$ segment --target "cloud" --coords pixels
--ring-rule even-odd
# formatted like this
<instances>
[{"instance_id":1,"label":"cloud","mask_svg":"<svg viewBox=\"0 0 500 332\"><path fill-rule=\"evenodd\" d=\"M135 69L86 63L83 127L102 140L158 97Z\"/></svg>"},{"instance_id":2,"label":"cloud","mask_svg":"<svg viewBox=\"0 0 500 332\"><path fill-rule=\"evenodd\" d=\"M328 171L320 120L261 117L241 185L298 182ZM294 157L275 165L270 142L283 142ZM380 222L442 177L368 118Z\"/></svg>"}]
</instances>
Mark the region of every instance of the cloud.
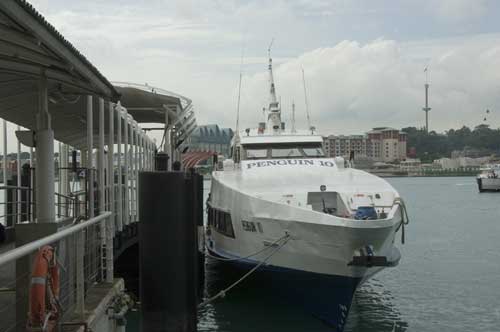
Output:
<instances>
[{"instance_id":1,"label":"cloud","mask_svg":"<svg viewBox=\"0 0 500 332\"><path fill-rule=\"evenodd\" d=\"M107 2L92 0L82 1L36 0L34 5L111 80L146 83L183 94L194 100L199 123L217 123L234 127L241 49L245 48L245 59L241 111L241 125L252 126L262 119L262 109L268 102L267 63L266 50L271 37L277 38L273 52L277 89L282 101L284 118L289 119L292 100L297 104L297 118L305 128L304 96L302 84L301 67L305 70L313 123L324 133L358 133L377 125L399 126L423 126L423 68L429 64L431 77L431 129L442 130L467 124L474 125L482 120L480 113L486 108L495 109L499 103L499 56L500 27L496 15L498 5L492 1L442 0L367 1L323 0L229 1L160 0L148 1L148 5L130 0Z\"/></svg>"},{"instance_id":2,"label":"cloud","mask_svg":"<svg viewBox=\"0 0 500 332\"><path fill-rule=\"evenodd\" d=\"M284 116L289 117L292 99L297 105L297 117L305 128L304 98L302 89L301 66L305 70L312 117L314 123L322 133L359 133L374 126L392 126L400 128L406 126L422 126L424 119L422 110L424 99L424 67L428 64L431 76L430 99L430 127L439 131L465 124L472 126L481 123L484 110L489 107L499 114L500 69L500 48L498 35L495 43L489 43L479 47L473 39L469 42L462 40L457 44L436 50L428 50L434 57L423 62L425 53L418 56L412 52L418 43L408 45L391 40L377 40L364 44L353 41L344 41L332 47L322 48L307 52L292 60L283 63L275 68L275 76L278 93L281 97ZM252 124L261 119L261 108L267 104L267 76L263 71L244 80L244 88L242 114L246 115L244 120ZM500 122L493 125L498 127Z\"/></svg>"}]
</instances>

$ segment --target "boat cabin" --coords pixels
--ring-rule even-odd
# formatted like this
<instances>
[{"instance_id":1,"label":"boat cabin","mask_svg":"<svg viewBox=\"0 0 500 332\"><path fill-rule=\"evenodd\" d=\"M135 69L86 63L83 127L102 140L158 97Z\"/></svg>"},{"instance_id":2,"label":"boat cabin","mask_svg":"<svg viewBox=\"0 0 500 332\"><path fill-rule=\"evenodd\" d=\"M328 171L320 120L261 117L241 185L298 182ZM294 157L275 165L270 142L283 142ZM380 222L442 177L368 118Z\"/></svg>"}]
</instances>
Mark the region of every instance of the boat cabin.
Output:
<instances>
[{"instance_id":1,"label":"boat cabin","mask_svg":"<svg viewBox=\"0 0 500 332\"><path fill-rule=\"evenodd\" d=\"M240 142L237 146L237 156L244 160L272 159L301 158L324 158L325 154L323 148L323 141L321 136L301 135L281 135L277 136L269 135L261 135L257 136L247 136L241 137Z\"/></svg>"}]
</instances>

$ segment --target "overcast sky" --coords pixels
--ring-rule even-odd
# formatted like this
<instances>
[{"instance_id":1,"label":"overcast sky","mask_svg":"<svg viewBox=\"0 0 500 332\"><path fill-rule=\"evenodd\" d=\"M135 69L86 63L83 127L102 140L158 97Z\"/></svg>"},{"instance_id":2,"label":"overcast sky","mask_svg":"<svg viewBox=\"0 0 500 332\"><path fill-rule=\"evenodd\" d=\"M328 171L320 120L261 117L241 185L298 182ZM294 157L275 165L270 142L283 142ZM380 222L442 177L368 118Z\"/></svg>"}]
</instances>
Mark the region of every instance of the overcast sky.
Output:
<instances>
[{"instance_id":1,"label":"overcast sky","mask_svg":"<svg viewBox=\"0 0 500 332\"><path fill-rule=\"evenodd\" d=\"M322 134L347 134L362 133L374 126L424 126L424 68L428 65L430 76L430 128L439 131L464 125L473 126L482 123L487 108L492 110L486 122L497 129L500 125L500 2L493 0L276 0L272 1L200 0L119 0L108 1L86 0L31 0L34 6L110 80L146 83L185 95L194 100L199 124L214 123L234 128L241 54L244 49L241 113L242 127L253 127L262 117L262 108L268 103L266 61L268 43L275 38L272 54L274 59L277 90L282 102L283 118L289 119L292 100L296 103L297 127L305 127L305 112L301 73L304 67L310 103L312 122Z\"/></svg>"}]
</instances>

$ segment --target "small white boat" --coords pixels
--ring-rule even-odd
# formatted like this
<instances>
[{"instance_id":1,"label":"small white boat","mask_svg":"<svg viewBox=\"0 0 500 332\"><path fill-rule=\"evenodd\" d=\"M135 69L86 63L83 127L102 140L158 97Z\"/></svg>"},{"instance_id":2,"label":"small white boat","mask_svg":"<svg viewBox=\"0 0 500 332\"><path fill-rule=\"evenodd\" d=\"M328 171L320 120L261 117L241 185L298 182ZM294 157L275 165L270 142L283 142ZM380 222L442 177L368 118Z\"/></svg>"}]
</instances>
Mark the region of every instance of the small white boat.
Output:
<instances>
[{"instance_id":1,"label":"small white boat","mask_svg":"<svg viewBox=\"0 0 500 332\"><path fill-rule=\"evenodd\" d=\"M476 178L478 185L479 192L496 191L500 191L500 164L496 164L494 165L487 165L486 167L482 168L482 172Z\"/></svg>"},{"instance_id":2,"label":"small white boat","mask_svg":"<svg viewBox=\"0 0 500 332\"><path fill-rule=\"evenodd\" d=\"M252 268L261 263L257 273L269 274L269 282L278 293L296 302L339 331L343 330L354 293L357 287L383 268L397 265L400 259L400 252L395 246L396 231L403 229L406 221L404 206L397 191L386 181L369 173L349 167L350 163L341 158L328 158L324 156L321 136L308 132L286 131L281 121L281 110L275 94L271 58L269 60L271 102L267 111L268 123L254 130L247 129L235 136L233 159L224 161L223 167L213 172L208 208L207 248L212 255L246 268Z\"/></svg>"}]
</instances>

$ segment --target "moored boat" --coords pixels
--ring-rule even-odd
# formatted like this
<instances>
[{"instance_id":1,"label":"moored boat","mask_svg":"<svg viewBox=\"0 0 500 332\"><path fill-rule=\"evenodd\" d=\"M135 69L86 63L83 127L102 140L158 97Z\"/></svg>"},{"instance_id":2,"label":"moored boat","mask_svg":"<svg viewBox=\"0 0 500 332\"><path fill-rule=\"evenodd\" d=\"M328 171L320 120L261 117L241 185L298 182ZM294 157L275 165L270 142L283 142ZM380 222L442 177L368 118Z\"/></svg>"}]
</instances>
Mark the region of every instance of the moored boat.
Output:
<instances>
[{"instance_id":1,"label":"moored boat","mask_svg":"<svg viewBox=\"0 0 500 332\"><path fill-rule=\"evenodd\" d=\"M381 178L351 167L351 162L340 158L325 158L322 146L322 137L309 130L300 133L293 127L289 132L281 121L281 109L276 97L271 58L269 58L270 90L270 102L267 112L267 123L261 123L257 129L247 129L240 133L236 132L232 159L224 161L222 167L213 172L210 197L208 203L207 247L211 255L246 268L259 267L259 272L269 276L269 282L278 293L296 302L339 331L343 330L356 288L383 268L397 266L401 256L395 245L396 232L403 230L406 222L404 205L398 193L391 185Z\"/></svg>"},{"instance_id":2,"label":"moored boat","mask_svg":"<svg viewBox=\"0 0 500 332\"><path fill-rule=\"evenodd\" d=\"M476 178L477 183L479 192L495 192L500 191L500 163L495 165L488 165L482 169L482 171Z\"/></svg>"}]
</instances>

